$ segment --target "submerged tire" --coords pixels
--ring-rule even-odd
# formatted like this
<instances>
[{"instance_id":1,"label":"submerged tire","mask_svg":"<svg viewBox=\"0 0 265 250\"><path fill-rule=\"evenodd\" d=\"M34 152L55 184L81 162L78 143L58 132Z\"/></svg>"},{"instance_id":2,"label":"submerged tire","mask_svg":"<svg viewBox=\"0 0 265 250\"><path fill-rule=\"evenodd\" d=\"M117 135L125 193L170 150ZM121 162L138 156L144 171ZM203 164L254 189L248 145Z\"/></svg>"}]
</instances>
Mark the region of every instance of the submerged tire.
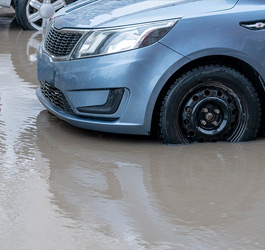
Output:
<instances>
[{"instance_id":1,"label":"submerged tire","mask_svg":"<svg viewBox=\"0 0 265 250\"><path fill-rule=\"evenodd\" d=\"M210 65L196 68L182 75L171 87L165 96L161 106L159 128L161 141L168 144L178 144L196 142L207 142L226 141L233 142L254 140L260 127L261 111L259 99L257 94L253 86L249 80L239 72L229 67L218 65Z\"/></svg>"}]
</instances>

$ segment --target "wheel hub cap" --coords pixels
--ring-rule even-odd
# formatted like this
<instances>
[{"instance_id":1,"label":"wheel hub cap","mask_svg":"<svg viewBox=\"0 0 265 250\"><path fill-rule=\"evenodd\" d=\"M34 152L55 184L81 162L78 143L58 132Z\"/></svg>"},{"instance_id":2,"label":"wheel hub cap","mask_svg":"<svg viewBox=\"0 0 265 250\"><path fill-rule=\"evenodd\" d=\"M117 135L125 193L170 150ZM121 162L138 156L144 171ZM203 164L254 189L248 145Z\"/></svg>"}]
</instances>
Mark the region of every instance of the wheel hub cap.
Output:
<instances>
[{"instance_id":1,"label":"wheel hub cap","mask_svg":"<svg viewBox=\"0 0 265 250\"><path fill-rule=\"evenodd\" d=\"M40 10L40 14L42 18L48 19L50 18L55 14L55 10L53 6L49 4L45 4L41 6Z\"/></svg>"},{"instance_id":2,"label":"wheel hub cap","mask_svg":"<svg viewBox=\"0 0 265 250\"><path fill-rule=\"evenodd\" d=\"M205 116L207 122L210 122L214 120L214 115L213 114L209 112L209 114L208 112Z\"/></svg>"}]
</instances>

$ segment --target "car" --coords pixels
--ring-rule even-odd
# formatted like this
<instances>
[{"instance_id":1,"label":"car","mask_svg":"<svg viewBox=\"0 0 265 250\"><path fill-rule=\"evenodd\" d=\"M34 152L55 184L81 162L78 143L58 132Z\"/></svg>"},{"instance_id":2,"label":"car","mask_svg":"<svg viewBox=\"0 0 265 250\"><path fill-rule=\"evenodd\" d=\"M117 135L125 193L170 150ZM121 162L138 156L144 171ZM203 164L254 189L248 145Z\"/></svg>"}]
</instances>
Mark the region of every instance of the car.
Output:
<instances>
[{"instance_id":1,"label":"car","mask_svg":"<svg viewBox=\"0 0 265 250\"><path fill-rule=\"evenodd\" d=\"M16 19L19 25L25 30L45 30L50 19L55 13L55 12L59 10L68 4L72 3L74 0L0 0L0 7L4 7L8 8L13 7L16 13Z\"/></svg>"},{"instance_id":2,"label":"car","mask_svg":"<svg viewBox=\"0 0 265 250\"><path fill-rule=\"evenodd\" d=\"M45 37L40 46L37 57L38 65L38 79L41 87L37 89L37 95L40 101L50 112L76 127L106 132L146 135L154 134L165 144L181 144L195 142L209 142L224 141L233 142L253 140L262 130L264 123L265 37L265 1L255 0L186 0L182 1L176 0L157 1L147 0L101 0L77 2L61 10L51 21Z\"/></svg>"}]
</instances>

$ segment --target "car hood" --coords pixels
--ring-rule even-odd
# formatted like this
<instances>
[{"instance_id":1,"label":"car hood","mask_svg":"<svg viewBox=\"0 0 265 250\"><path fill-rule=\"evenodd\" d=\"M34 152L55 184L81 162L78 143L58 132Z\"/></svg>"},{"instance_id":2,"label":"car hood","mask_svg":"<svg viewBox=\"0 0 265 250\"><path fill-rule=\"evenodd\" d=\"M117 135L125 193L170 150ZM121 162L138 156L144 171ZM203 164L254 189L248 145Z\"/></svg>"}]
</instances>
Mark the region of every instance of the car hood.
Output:
<instances>
[{"instance_id":1,"label":"car hood","mask_svg":"<svg viewBox=\"0 0 265 250\"><path fill-rule=\"evenodd\" d=\"M180 18L186 16L191 16L196 14L212 12L233 8L232 7L236 4L237 0L87 0L85 1L78 1L59 11L53 19L54 26L58 29L67 28L103 28L134 24L169 19Z\"/></svg>"}]
</instances>

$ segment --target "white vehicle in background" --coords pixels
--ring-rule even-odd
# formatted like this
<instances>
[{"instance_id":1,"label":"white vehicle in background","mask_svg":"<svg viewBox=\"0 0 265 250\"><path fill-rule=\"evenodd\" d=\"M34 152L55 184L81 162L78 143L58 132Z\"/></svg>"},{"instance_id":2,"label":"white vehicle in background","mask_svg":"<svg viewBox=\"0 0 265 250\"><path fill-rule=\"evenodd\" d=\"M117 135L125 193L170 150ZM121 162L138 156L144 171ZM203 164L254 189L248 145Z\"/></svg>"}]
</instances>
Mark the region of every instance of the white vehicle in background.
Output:
<instances>
[{"instance_id":1,"label":"white vehicle in background","mask_svg":"<svg viewBox=\"0 0 265 250\"><path fill-rule=\"evenodd\" d=\"M15 9L17 21L22 28L26 30L44 30L46 27L50 18L54 15L54 13L68 4L75 1L73 0L0 0L0 7L12 7Z\"/></svg>"}]
</instances>

